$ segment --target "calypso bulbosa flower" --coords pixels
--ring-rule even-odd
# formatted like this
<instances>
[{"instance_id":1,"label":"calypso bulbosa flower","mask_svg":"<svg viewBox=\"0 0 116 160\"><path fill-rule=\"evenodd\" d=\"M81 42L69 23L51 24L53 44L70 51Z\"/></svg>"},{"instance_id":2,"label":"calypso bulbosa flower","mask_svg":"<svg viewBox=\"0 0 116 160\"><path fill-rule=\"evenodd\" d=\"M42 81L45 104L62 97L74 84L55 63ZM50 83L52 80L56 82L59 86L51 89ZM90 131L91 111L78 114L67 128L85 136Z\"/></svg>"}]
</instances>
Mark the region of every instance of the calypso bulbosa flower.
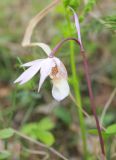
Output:
<instances>
[{"instance_id":1,"label":"calypso bulbosa flower","mask_svg":"<svg viewBox=\"0 0 116 160\"><path fill-rule=\"evenodd\" d=\"M42 85L45 80L48 76L51 78L53 84L52 91L52 95L57 101L61 101L62 100L69 95L70 90L69 87L67 79L67 71L64 65L60 60L60 59L56 57L53 55L51 56L52 51L51 51L50 47L46 44L42 43L32 43L33 46L36 45L42 48L46 53L48 57L44 59L39 59L26 63L20 66L26 67L30 67L22 73L14 82L15 83L19 83L21 85L25 83L31 79L36 73L40 71L40 79L39 83L38 92L39 92Z\"/></svg>"}]
</instances>

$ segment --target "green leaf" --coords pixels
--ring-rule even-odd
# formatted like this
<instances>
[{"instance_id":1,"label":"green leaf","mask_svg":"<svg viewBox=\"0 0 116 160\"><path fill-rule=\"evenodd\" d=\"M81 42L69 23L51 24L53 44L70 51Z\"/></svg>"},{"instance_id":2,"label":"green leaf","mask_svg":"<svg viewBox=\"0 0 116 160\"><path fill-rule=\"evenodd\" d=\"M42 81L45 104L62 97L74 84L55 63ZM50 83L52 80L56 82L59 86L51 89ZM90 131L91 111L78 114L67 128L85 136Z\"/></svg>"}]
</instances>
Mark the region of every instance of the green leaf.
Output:
<instances>
[{"instance_id":1,"label":"green leaf","mask_svg":"<svg viewBox=\"0 0 116 160\"><path fill-rule=\"evenodd\" d=\"M40 130L50 130L54 128L55 126L52 120L48 117L45 118L44 118L37 124L37 128Z\"/></svg>"},{"instance_id":2,"label":"green leaf","mask_svg":"<svg viewBox=\"0 0 116 160\"><path fill-rule=\"evenodd\" d=\"M36 139L37 123L30 123L25 125L21 128L21 132L25 133L26 134L35 139Z\"/></svg>"},{"instance_id":3,"label":"green leaf","mask_svg":"<svg viewBox=\"0 0 116 160\"><path fill-rule=\"evenodd\" d=\"M46 131L38 130L36 133L37 138L41 141L48 145L49 146L50 146L55 142L55 138L54 138L53 134L48 131Z\"/></svg>"},{"instance_id":4,"label":"green leaf","mask_svg":"<svg viewBox=\"0 0 116 160\"><path fill-rule=\"evenodd\" d=\"M37 126L37 124L35 123L31 123L24 125L21 130L21 131L25 133L29 133L36 130Z\"/></svg>"},{"instance_id":5,"label":"green leaf","mask_svg":"<svg viewBox=\"0 0 116 160\"><path fill-rule=\"evenodd\" d=\"M116 124L114 124L110 126L104 131L101 131L103 137L106 138L107 138L113 135L116 135ZM87 131L91 134L98 135L98 133L97 129L91 129Z\"/></svg>"},{"instance_id":6,"label":"green leaf","mask_svg":"<svg viewBox=\"0 0 116 160\"><path fill-rule=\"evenodd\" d=\"M58 107L54 110L54 114L65 123L65 124L70 125L71 121L71 116L68 110L62 107Z\"/></svg>"},{"instance_id":7,"label":"green leaf","mask_svg":"<svg viewBox=\"0 0 116 160\"><path fill-rule=\"evenodd\" d=\"M46 144L48 145L52 145L54 141L54 139L53 135L49 132L47 131L49 130L53 128L54 128L54 124L50 118L45 118L43 119L39 122L37 124L37 122L24 125L22 129L21 130L22 132L26 134L35 139L39 139L40 140Z\"/></svg>"},{"instance_id":8,"label":"green leaf","mask_svg":"<svg viewBox=\"0 0 116 160\"><path fill-rule=\"evenodd\" d=\"M7 158L11 156L11 153L8 151L0 151L0 160L6 159Z\"/></svg>"},{"instance_id":9,"label":"green leaf","mask_svg":"<svg viewBox=\"0 0 116 160\"><path fill-rule=\"evenodd\" d=\"M0 139L6 139L11 137L12 135L13 137L14 131L14 130L10 128L5 128L7 129L0 130Z\"/></svg>"},{"instance_id":10,"label":"green leaf","mask_svg":"<svg viewBox=\"0 0 116 160\"><path fill-rule=\"evenodd\" d=\"M88 133L95 135L98 135L98 130L96 129L91 129L87 131L89 132ZM105 131L101 131L102 135L104 138L108 138L109 137Z\"/></svg>"},{"instance_id":11,"label":"green leaf","mask_svg":"<svg viewBox=\"0 0 116 160\"><path fill-rule=\"evenodd\" d=\"M36 132L38 130L49 130L54 128L54 124L52 120L51 119L47 117L48 118L44 118L38 122L32 123L31 123L24 125L22 129L20 130L23 132L27 134L31 134Z\"/></svg>"},{"instance_id":12,"label":"green leaf","mask_svg":"<svg viewBox=\"0 0 116 160\"><path fill-rule=\"evenodd\" d=\"M110 126L106 129L106 133L109 134L116 134L116 124L114 124Z\"/></svg>"},{"instance_id":13,"label":"green leaf","mask_svg":"<svg viewBox=\"0 0 116 160\"><path fill-rule=\"evenodd\" d=\"M89 132L88 133L96 135L98 135L98 130L96 129L91 129L87 131ZM102 132L103 134L103 131Z\"/></svg>"},{"instance_id":14,"label":"green leaf","mask_svg":"<svg viewBox=\"0 0 116 160\"><path fill-rule=\"evenodd\" d=\"M107 113L104 118L103 122L104 126L107 126L111 124L115 119L115 114L111 113Z\"/></svg>"}]
</instances>

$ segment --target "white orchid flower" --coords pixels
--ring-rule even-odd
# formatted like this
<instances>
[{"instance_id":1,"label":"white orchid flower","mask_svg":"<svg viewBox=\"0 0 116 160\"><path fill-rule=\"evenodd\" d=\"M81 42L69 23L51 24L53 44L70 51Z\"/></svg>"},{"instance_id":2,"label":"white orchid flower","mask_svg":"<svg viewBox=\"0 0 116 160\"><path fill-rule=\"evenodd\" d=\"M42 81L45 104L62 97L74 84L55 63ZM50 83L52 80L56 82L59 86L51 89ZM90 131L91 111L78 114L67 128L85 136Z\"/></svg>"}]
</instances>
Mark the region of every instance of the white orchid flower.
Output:
<instances>
[{"instance_id":1,"label":"white orchid flower","mask_svg":"<svg viewBox=\"0 0 116 160\"><path fill-rule=\"evenodd\" d=\"M17 82L21 85L27 82L28 81L40 70L40 80L39 84L38 91L39 92L42 85L45 80L48 76L52 79L53 86L52 91L52 95L57 101L61 101L62 100L69 95L69 90L70 92L69 86L67 80L67 71L63 63L56 57L55 56L51 57L50 56L51 52L52 52L49 46L43 43L31 43L31 46L36 46L36 45L40 47L45 51L48 56L47 58L43 59L39 59L26 63L20 66L29 67L29 68L22 73L14 82L14 83L18 83Z\"/></svg>"}]
</instances>

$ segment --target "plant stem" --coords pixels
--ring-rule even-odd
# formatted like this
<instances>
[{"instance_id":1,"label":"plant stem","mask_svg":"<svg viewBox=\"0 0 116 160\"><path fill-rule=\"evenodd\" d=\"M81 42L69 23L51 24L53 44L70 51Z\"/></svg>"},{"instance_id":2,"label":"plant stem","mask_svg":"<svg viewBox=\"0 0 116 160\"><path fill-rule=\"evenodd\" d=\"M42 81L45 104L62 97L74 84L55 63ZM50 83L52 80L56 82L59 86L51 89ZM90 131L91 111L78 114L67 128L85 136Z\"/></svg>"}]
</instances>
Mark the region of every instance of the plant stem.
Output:
<instances>
[{"instance_id":1,"label":"plant stem","mask_svg":"<svg viewBox=\"0 0 116 160\"><path fill-rule=\"evenodd\" d=\"M91 105L91 106L94 116L95 119L98 132L100 144L101 146L102 156L100 157L104 160L105 158L105 153L104 144L104 140L103 140L100 126L96 111L96 108L94 100L93 92L90 78L89 74L88 63L85 52L83 46L81 39L80 27L79 25L78 16L72 8L69 8L73 11L75 22L75 24L77 32L78 37L77 44L79 41L80 45L80 49L83 60L84 65L84 69L87 83L89 94Z\"/></svg>"},{"instance_id":2,"label":"plant stem","mask_svg":"<svg viewBox=\"0 0 116 160\"><path fill-rule=\"evenodd\" d=\"M76 69L75 59L74 50L74 45L72 41L70 41L70 56L71 66L73 81L73 86L75 94L76 102L78 106L81 106L78 108L79 118L81 131L83 144L84 155L84 159L87 159L87 150L86 135L86 128L85 126L83 113L82 108L82 104L80 91L79 84L79 77L77 76ZM68 31L72 36L72 30L70 22L68 13L67 12L66 17L68 25Z\"/></svg>"},{"instance_id":3,"label":"plant stem","mask_svg":"<svg viewBox=\"0 0 116 160\"><path fill-rule=\"evenodd\" d=\"M85 53L85 51L81 51L81 54L83 58L84 67L86 79L88 87L89 95L90 97L91 107L95 118L96 124L98 131L100 143L101 144L102 158L104 160L105 158L105 157L104 142L102 137L101 130L98 118L96 112L96 107L94 102L94 98L92 88L91 82L89 74L88 63Z\"/></svg>"},{"instance_id":4,"label":"plant stem","mask_svg":"<svg viewBox=\"0 0 116 160\"><path fill-rule=\"evenodd\" d=\"M76 67L75 62L74 49L74 45L71 41L70 43L70 49L71 57L70 55L71 61L71 67L72 73L73 83L73 87L75 94L76 102L78 106L79 104L80 108L78 109L79 117L80 125L82 137L83 142L84 156L87 157L86 154L87 156L87 149L86 145L87 147L86 140L86 134L84 121L84 117L82 111L82 104L80 92L79 83L79 79L77 75L76 74Z\"/></svg>"}]
</instances>

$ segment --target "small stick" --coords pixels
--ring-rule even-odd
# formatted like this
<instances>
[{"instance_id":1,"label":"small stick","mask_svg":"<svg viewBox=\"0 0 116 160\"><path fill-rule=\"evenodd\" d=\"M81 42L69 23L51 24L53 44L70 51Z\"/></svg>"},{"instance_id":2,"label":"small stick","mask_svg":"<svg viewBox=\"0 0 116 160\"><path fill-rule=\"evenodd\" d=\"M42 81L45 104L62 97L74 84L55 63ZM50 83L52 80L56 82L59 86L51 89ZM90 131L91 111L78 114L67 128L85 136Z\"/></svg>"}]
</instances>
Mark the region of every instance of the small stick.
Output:
<instances>
[{"instance_id":1,"label":"small stick","mask_svg":"<svg viewBox=\"0 0 116 160\"><path fill-rule=\"evenodd\" d=\"M116 88L115 88L109 98L106 104L105 103L104 109L101 115L100 123L103 124L103 120L107 111L107 110L109 107L116 93Z\"/></svg>"},{"instance_id":2,"label":"small stick","mask_svg":"<svg viewBox=\"0 0 116 160\"><path fill-rule=\"evenodd\" d=\"M76 106L80 108L81 107L77 104L75 99L71 93L69 95L71 99L74 103ZM83 108L82 110L83 114L87 117L90 118L90 116Z\"/></svg>"},{"instance_id":3,"label":"small stick","mask_svg":"<svg viewBox=\"0 0 116 160\"><path fill-rule=\"evenodd\" d=\"M36 141L36 140L29 137L20 132L19 132L16 130L13 131L19 136L27 140L40 146L47 149L56 155L64 160L69 160L60 153L53 148L46 145L38 141Z\"/></svg>"},{"instance_id":4,"label":"small stick","mask_svg":"<svg viewBox=\"0 0 116 160\"><path fill-rule=\"evenodd\" d=\"M49 154L43 151L34 150L23 147L25 151L31 154L34 154L44 156L43 160L47 160L49 158Z\"/></svg>"},{"instance_id":5,"label":"small stick","mask_svg":"<svg viewBox=\"0 0 116 160\"><path fill-rule=\"evenodd\" d=\"M80 106L77 104L75 99L73 95L70 93L69 95L71 99L74 103L76 105L77 105L78 108ZM83 114L88 118L90 119L91 118L89 114L83 109L82 110ZM100 124L101 129L104 131L106 130L102 124Z\"/></svg>"}]
</instances>

